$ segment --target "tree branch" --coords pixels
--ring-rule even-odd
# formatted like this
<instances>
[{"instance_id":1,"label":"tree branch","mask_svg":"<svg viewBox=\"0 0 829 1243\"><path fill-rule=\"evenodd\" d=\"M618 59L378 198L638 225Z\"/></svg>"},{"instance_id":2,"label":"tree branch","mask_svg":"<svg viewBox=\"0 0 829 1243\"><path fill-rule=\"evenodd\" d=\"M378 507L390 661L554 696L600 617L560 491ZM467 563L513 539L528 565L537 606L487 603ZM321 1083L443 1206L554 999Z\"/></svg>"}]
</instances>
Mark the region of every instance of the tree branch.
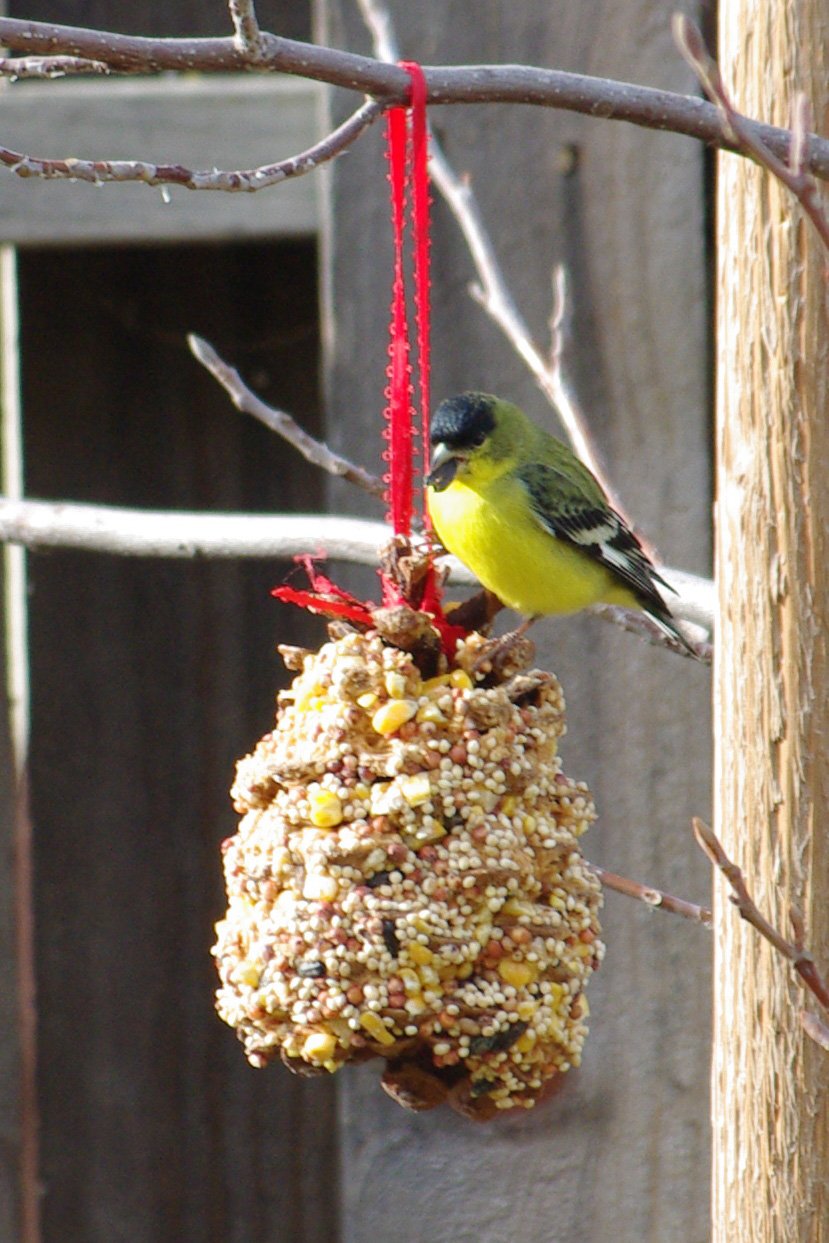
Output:
<instances>
[{"instance_id":1,"label":"tree branch","mask_svg":"<svg viewBox=\"0 0 829 1243\"><path fill-rule=\"evenodd\" d=\"M385 495L385 484L380 478L334 453L323 443L312 437L299 426L291 416L266 404L244 383L237 370L224 362L209 343L195 334L190 334L187 341L195 357L225 389L240 412L252 415L298 450L310 463L363 489L371 495L383 500Z\"/></svg>"},{"instance_id":2,"label":"tree branch","mask_svg":"<svg viewBox=\"0 0 829 1243\"><path fill-rule=\"evenodd\" d=\"M628 878L608 871L593 863L587 864L600 879L604 887L642 902L650 908L663 910L701 924L709 930L712 926L712 916L711 911L703 907Z\"/></svg>"},{"instance_id":3,"label":"tree branch","mask_svg":"<svg viewBox=\"0 0 829 1243\"><path fill-rule=\"evenodd\" d=\"M751 124L735 109L725 88L718 64L707 50L700 31L693 21L685 15L677 13L673 20L674 38L681 53L699 78L706 93L719 110L723 123L737 152L751 158L764 167L794 195L818 232L824 245L829 249L829 218L822 209L815 180L808 172L808 154L811 137L807 129L810 119L810 110L807 98L801 93L796 97L792 130L792 140L787 157L780 158L753 130Z\"/></svg>"},{"instance_id":4,"label":"tree branch","mask_svg":"<svg viewBox=\"0 0 829 1243\"><path fill-rule=\"evenodd\" d=\"M31 549L63 549L130 556L176 558L287 558L323 546L332 558L377 566L377 549L389 540L389 529L382 523L329 515L276 515L137 510L57 501L15 500L0 497L0 541L21 544ZM476 581L466 572L465 581Z\"/></svg>"},{"instance_id":5,"label":"tree branch","mask_svg":"<svg viewBox=\"0 0 829 1243\"><path fill-rule=\"evenodd\" d=\"M228 0L228 7L235 34L235 41L241 52L250 60L255 63L264 52L262 35L256 14L253 0Z\"/></svg>"},{"instance_id":6,"label":"tree branch","mask_svg":"<svg viewBox=\"0 0 829 1243\"><path fill-rule=\"evenodd\" d=\"M802 918L796 910L789 911L794 933L792 941L788 940L766 920L751 897L740 868L730 860L712 829L699 819L693 818L693 830L698 844L715 867L724 875L731 889L729 899L736 907L741 918L753 926L773 947L780 955L789 960L803 982L825 1010L829 1013L829 984L818 971L812 955L804 946L804 931ZM820 1032L824 1025L813 1017L801 1018L805 1030L821 1043Z\"/></svg>"},{"instance_id":7,"label":"tree branch","mask_svg":"<svg viewBox=\"0 0 829 1243\"><path fill-rule=\"evenodd\" d=\"M616 605L599 604L592 606L591 612L613 623L625 631L645 639L652 644L666 648L688 659L692 659L692 654L671 635L664 630L647 614ZM703 663L711 665L713 657L713 646L703 635L698 637L686 634L687 645L693 649L693 656ZM712 633L712 627L706 627L708 633ZM697 621L696 625L704 625L703 621ZM682 612L681 616L686 620L686 615ZM670 571L665 570L666 575L670 575Z\"/></svg>"},{"instance_id":8,"label":"tree branch","mask_svg":"<svg viewBox=\"0 0 829 1243\"><path fill-rule=\"evenodd\" d=\"M338 155L359 137L381 114L382 106L374 100L367 100L358 110L334 131L305 151L276 163L249 170L224 171L215 169L208 171L191 170L181 165L161 165L137 160L123 161L42 158L28 155L0 146L0 162L21 178L63 179L98 184L109 182L139 182L150 186L165 185L178 185L188 189L236 192L255 192L309 172Z\"/></svg>"},{"instance_id":9,"label":"tree branch","mask_svg":"<svg viewBox=\"0 0 829 1243\"><path fill-rule=\"evenodd\" d=\"M829 1026L811 1012L803 1010L800 1015L801 1025L808 1036L823 1049L829 1052Z\"/></svg>"},{"instance_id":10,"label":"tree branch","mask_svg":"<svg viewBox=\"0 0 829 1243\"><path fill-rule=\"evenodd\" d=\"M179 558L289 558L323 544L330 558L377 567L377 550L389 540L389 529L384 523L335 515L276 515L137 510L59 501L19 500L0 497L0 542L16 543L35 550L53 548L128 556ZM677 581L686 584L675 608L678 615L694 617L705 609L704 600L713 600L713 583L678 571L666 570ZM452 584L477 585L475 577L453 557L445 557Z\"/></svg>"},{"instance_id":11,"label":"tree branch","mask_svg":"<svg viewBox=\"0 0 829 1243\"><path fill-rule=\"evenodd\" d=\"M13 79L52 79L75 75L105 75L111 72L107 65L99 61L69 56L40 57L35 56L15 58L0 56L0 75Z\"/></svg>"},{"instance_id":12,"label":"tree branch","mask_svg":"<svg viewBox=\"0 0 829 1243\"><path fill-rule=\"evenodd\" d=\"M242 50L236 39L157 39L0 17L0 41L9 48L37 56L75 56L98 61L117 73L148 73L168 70L214 72L257 70L292 74L367 93L386 106L405 102L409 93L409 75L397 66L349 53L263 33L255 60ZM508 65L426 67L427 102L431 104L464 104L482 102L518 103L564 109L601 118L627 121L644 127L681 133L726 150L739 150L715 106L702 100L642 86L530 66ZM792 132L746 119L747 131L783 161L791 159ZM821 179L829 179L829 140L809 134L807 170Z\"/></svg>"}]
</instances>

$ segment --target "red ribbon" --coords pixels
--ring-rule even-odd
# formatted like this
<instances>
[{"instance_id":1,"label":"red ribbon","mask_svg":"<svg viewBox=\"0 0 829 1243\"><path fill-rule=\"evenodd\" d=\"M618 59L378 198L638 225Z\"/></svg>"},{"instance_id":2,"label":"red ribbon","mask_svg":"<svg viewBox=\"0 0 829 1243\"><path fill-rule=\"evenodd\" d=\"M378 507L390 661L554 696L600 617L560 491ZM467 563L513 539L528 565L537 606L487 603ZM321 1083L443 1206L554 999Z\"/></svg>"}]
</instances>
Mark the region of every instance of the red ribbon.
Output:
<instances>
[{"instance_id":1,"label":"red ribbon","mask_svg":"<svg viewBox=\"0 0 829 1243\"><path fill-rule=\"evenodd\" d=\"M414 441L410 352L410 336L406 302L405 253L407 191L411 194L414 294L417 329L419 388L421 414L421 441L425 458L428 437L430 370L429 230L428 135L426 119L426 86L422 68L414 62L400 62L412 78L411 104L391 109L387 115L387 134L391 213L394 247L394 268L389 353L385 439L389 442L384 458L388 462L387 487L388 518L396 535L410 536L413 512Z\"/></svg>"},{"instance_id":2,"label":"red ribbon","mask_svg":"<svg viewBox=\"0 0 829 1243\"><path fill-rule=\"evenodd\" d=\"M284 585L273 588L271 594L281 601L294 604L311 612L325 616L341 618L369 628L372 624L370 607L342 589L324 575L317 572L314 566L315 561L326 555L322 553L315 557L309 554L300 554L293 559L305 569L311 588L307 590Z\"/></svg>"},{"instance_id":3,"label":"red ribbon","mask_svg":"<svg viewBox=\"0 0 829 1243\"><path fill-rule=\"evenodd\" d=\"M426 117L426 85L422 68L414 62L400 62L412 80L410 104L393 108L387 112L387 151L394 250L393 283L387 377L384 437L388 446L382 455L389 468L385 476L388 517L396 536L410 537L414 510L415 438L410 333L407 311L405 273L407 194L411 199L412 252L420 415L420 434L424 471L428 454L430 397L430 323L428 133ZM306 555L294 559L306 569L311 590L280 586L271 592L276 598L328 616L343 618L370 627L372 609L314 570L313 558ZM435 571L430 566L419 607L431 615L447 653L453 653L457 641L467 633L444 617ZM384 605L408 604L396 583L382 574ZM426 505L421 506L424 526L430 528Z\"/></svg>"}]
</instances>

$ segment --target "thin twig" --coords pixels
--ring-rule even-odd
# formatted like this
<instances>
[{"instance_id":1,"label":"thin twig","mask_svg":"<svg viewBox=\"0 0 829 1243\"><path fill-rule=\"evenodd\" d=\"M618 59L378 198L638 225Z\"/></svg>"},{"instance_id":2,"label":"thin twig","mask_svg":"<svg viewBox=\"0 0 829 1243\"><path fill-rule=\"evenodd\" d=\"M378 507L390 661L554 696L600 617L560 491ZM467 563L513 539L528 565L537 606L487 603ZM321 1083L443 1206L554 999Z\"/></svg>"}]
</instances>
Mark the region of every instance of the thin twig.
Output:
<instances>
[{"instance_id":1,"label":"thin twig","mask_svg":"<svg viewBox=\"0 0 829 1243\"><path fill-rule=\"evenodd\" d=\"M70 56L58 56L48 57L32 56L30 57L0 57L0 76L14 79L52 79L76 75L108 75L111 71L109 66L100 61Z\"/></svg>"},{"instance_id":2,"label":"thin twig","mask_svg":"<svg viewBox=\"0 0 829 1243\"><path fill-rule=\"evenodd\" d=\"M712 915L711 911L697 904L673 896L655 888L606 870L591 862L589 865L605 887L642 902L652 909L660 909L703 925L708 928L712 928Z\"/></svg>"},{"instance_id":3,"label":"thin twig","mask_svg":"<svg viewBox=\"0 0 829 1243\"><path fill-rule=\"evenodd\" d=\"M235 42L244 55L255 63L264 52L262 35L255 10L254 0L228 0L228 6L231 19L234 28Z\"/></svg>"},{"instance_id":4,"label":"thin twig","mask_svg":"<svg viewBox=\"0 0 829 1243\"><path fill-rule=\"evenodd\" d=\"M244 383L237 370L225 362L208 342L195 334L189 334L188 343L194 356L226 390L237 409L256 418L285 439L304 456L307 461L333 475L341 477L376 497L384 499L385 485L380 478L334 453L322 442L314 438L302 429L291 416L266 404Z\"/></svg>"},{"instance_id":5,"label":"thin twig","mask_svg":"<svg viewBox=\"0 0 829 1243\"><path fill-rule=\"evenodd\" d=\"M787 155L778 155L757 135L755 124L735 109L724 86L719 66L707 50L699 28L685 14L675 14L673 21L674 38L682 55L697 74L708 96L719 110L726 132L730 135L732 147L739 153L754 159L790 190L812 222L825 246L829 249L829 220L819 200L816 182L808 170L811 137L808 133L809 115L808 101L801 94L795 104L791 144Z\"/></svg>"},{"instance_id":6,"label":"thin twig","mask_svg":"<svg viewBox=\"0 0 829 1243\"><path fill-rule=\"evenodd\" d=\"M791 910L790 917L794 931L793 941L787 940L762 914L751 897L740 868L730 860L712 829L697 818L693 818L693 829L697 842L712 863L725 877L731 888L729 899L736 907L741 918L750 924L784 957L789 960L805 985L812 993L824 1009L829 1013L829 984L818 971L812 956L803 944L803 921L798 912Z\"/></svg>"},{"instance_id":7,"label":"thin twig","mask_svg":"<svg viewBox=\"0 0 829 1243\"><path fill-rule=\"evenodd\" d=\"M829 1026L811 1012L803 1010L800 1014L801 1025L808 1036L824 1050L829 1051Z\"/></svg>"},{"instance_id":8,"label":"thin twig","mask_svg":"<svg viewBox=\"0 0 829 1243\"><path fill-rule=\"evenodd\" d=\"M410 89L409 75L397 66L350 53L262 33L262 51L254 64L233 39L158 39L0 17L0 43L17 51L38 55L68 55L101 61L117 73L149 73L168 70L178 71L223 72L255 69L297 75L369 94L386 106L407 101ZM735 149L717 107L701 99L626 83L524 65L426 66L427 103L434 104L462 104L482 102L518 103L563 109L605 119L622 120L648 128L681 133L723 149ZM749 131L781 160L789 160L793 136L789 130L748 121ZM829 180L829 140L810 133L808 140L808 172Z\"/></svg>"},{"instance_id":9,"label":"thin twig","mask_svg":"<svg viewBox=\"0 0 829 1243\"><path fill-rule=\"evenodd\" d=\"M591 607L591 612L611 622L627 632L645 639L653 645L667 648L672 651L689 659L693 657L705 664L711 664L713 657L713 645L703 637L685 635L690 651L663 629L647 613L615 605L599 604ZM707 631L711 634L711 626ZM669 575L671 571L664 571Z\"/></svg>"},{"instance_id":10,"label":"thin twig","mask_svg":"<svg viewBox=\"0 0 829 1243\"><path fill-rule=\"evenodd\" d=\"M339 127L305 151L275 163L248 170L225 171L216 169L205 171L192 170L177 164L156 164L137 160L123 161L42 158L28 155L0 146L0 161L22 178L62 179L97 184L109 182L139 182L150 186L175 185L189 189L234 192L255 192L308 173L341 153L363 133L382 112L382 105L369 99Z\"/></svg>"}]
</instances>

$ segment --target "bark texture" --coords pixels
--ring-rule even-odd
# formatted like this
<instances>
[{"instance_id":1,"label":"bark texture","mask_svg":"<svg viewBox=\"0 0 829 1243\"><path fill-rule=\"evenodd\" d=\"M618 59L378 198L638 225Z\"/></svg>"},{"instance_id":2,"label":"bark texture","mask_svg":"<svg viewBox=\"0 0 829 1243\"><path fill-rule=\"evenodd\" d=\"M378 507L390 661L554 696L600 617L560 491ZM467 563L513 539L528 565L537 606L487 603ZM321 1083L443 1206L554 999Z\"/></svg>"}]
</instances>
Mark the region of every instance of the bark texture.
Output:
<instances>
[{"instance_id":1,"label":"bark texture","mask_svg":"<svg viewBox=\"0 0 829 1243\"><path fill-rule=\"evenodd\" d=\"M829 790L827 633L829 629L829 421L829 361L826 262L814 231L784 188L747 161L726 155L720 160L718 291L718 565L721 624L716 673L716 809L718 833L729 854L744 868L757 905L787 934L792 906L804 913L808 940L820 964L829 962L828 833L825 812ZM714 1076L714 1236L715 1243L816 1243L829 1238L829 1058L805 1036L798 1018L804 995L787 963L738 918L718 885ZM738 109L771 120L788 121L793 93L802 88L811 100L818 129L829 120L829 21L823 0L789 0L784 4L741 0L720 7L720 59Z\"/></svg>"}]
</instances>

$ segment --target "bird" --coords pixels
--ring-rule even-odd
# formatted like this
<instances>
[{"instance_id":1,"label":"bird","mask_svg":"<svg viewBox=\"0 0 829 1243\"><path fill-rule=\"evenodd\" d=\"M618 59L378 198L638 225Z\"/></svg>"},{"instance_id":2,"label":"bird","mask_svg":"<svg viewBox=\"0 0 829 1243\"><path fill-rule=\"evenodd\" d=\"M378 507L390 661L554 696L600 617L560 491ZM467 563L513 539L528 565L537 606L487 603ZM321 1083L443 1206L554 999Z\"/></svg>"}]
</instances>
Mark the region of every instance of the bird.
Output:
<instances>
[{"instance_id":1,"label":"bird","mask_svg":"<svg viewBox=\"0 0 829 1243\"><path fill-rule=\"evenodd\" d=\"M642 610L688 654L699 657L671 615L660 589L673 590L656 569L628 524L612 507L599 482L567 446L537 425L518 407L492 394L465 392L442 401L433 415L429 439L433 452L425 489L431 525L444 547L472 571L486 589L526 619L510 637L516 637L540 616L571 613L601 602Z\"/></svg>"}]
</instances>

